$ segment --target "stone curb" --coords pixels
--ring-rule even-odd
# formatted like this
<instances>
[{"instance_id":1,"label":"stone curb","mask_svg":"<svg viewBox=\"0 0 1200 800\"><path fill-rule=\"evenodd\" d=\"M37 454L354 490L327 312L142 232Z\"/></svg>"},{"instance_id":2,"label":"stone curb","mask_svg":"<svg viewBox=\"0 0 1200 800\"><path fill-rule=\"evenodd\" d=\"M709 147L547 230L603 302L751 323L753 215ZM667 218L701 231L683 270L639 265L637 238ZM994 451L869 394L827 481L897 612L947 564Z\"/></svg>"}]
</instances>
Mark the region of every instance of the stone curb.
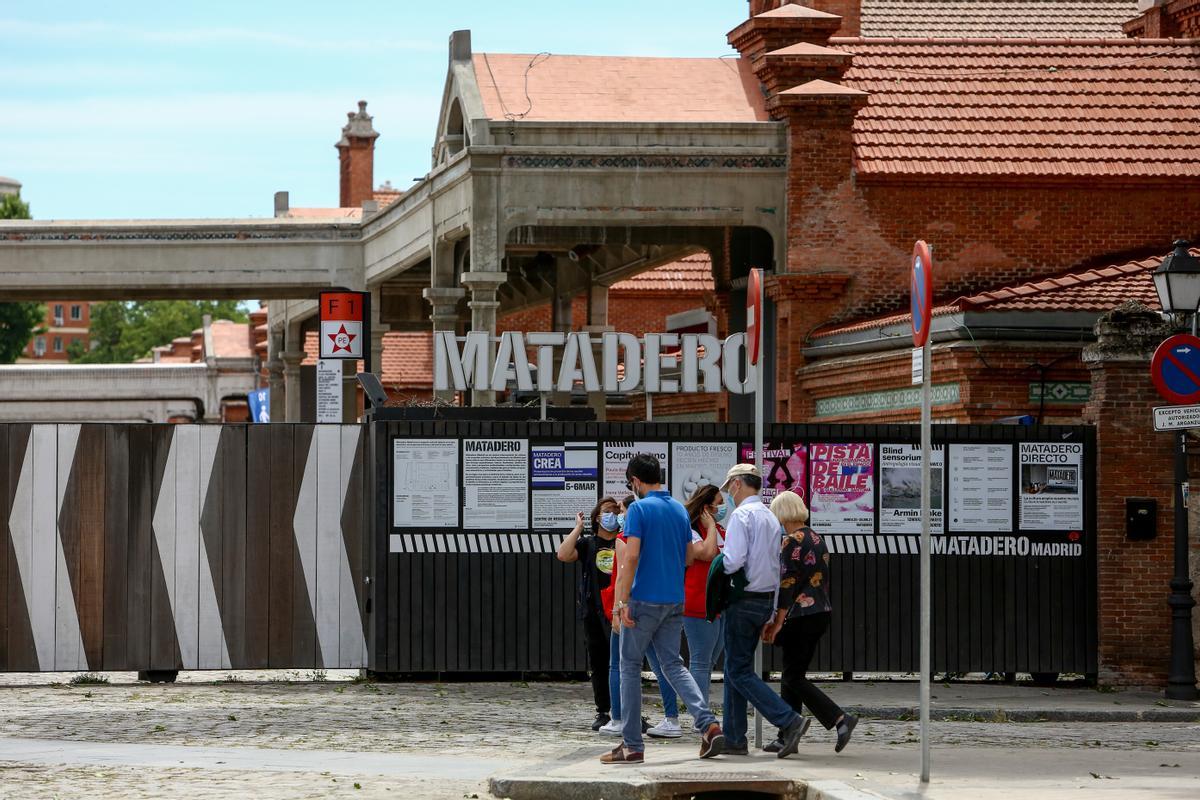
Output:
<instances>
[{"instance_id":1,"label":"stone curb","mask_svg":"<svg viewBox=\"0 0 1200 800\"><path fill-rule=\"evenodd\" d=\"M1006 710L1002 708L989 710L978 707L940 707L931 709L931 721L991 722L996 723L1012 722L1021 723L1055 722L1200 722L1200 708L1163 708L1139 710L1131 709L1079 709L1043 708ZM919 707L875 706L850 706L845 707L846 711L864 719L914 721L919 718Z\"/></svg>"},{"instance_id":2,"label":"stone curb","mask_svg":"<svg viewBox=\"0 0 1200 800\"><path fill-rule=\"evenodd\" d=\"M556 768L578 763L580 758L596 757L596 748L584 748L509 774L493 775L488 781L489 792L495 797L510 800L659 800L668 791L672 796L688 782L730 782L722 784L723 791L768 784L772 793L797 800L889 800L889 796L858 789L837 780L806 781L800 778L771 774L769 770L732 776L717 770L687 774L645 774L626 767L611 767L612 772L601 778L549 777ZM692 785L691 791L698 791L702 787Z\"/></svg>"}]
</instances>

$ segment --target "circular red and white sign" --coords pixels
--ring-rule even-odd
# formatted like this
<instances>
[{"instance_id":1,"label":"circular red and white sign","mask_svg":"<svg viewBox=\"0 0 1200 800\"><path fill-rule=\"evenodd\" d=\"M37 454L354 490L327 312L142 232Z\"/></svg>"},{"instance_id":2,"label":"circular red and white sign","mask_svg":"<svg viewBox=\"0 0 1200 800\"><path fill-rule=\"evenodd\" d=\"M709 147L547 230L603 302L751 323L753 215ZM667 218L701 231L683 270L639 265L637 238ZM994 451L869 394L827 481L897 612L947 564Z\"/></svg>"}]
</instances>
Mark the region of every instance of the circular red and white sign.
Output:
<instances>
[{"instance_id":1,"label":"circular red and white sign","mask_svg":"<svg viewBox=\"0 0 1200 800\"><path fill-rule=\"evenodd\" d=\"M746 312L746 319L747 351L751 365L757 365L760 354L761 326L762 322L762 294L761 269L751 268L747 289Z\"/></svg>"},{"instance_id":2,"label":"circular red and white sign","mask_svg":"<svg viewBox=\"0 0 1200 800\"><path fill-rule=\"evenodd\" d=\"M923 240L918 240L914 247L910 273L911 307L911 323L914 347L923 347L928 339L931 322L932 304L932 259L929 247Z\"/></svg>"}]
</instances>

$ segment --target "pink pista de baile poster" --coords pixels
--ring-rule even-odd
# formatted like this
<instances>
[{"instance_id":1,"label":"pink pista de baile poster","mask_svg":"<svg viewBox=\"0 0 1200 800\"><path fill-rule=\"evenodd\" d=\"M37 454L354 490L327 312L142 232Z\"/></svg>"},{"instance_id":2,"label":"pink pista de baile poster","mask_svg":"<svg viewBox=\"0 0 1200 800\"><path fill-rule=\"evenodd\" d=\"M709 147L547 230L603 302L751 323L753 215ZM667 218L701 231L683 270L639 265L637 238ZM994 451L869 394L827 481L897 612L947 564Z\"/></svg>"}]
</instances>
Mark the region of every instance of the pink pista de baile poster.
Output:
<instances>
[{"instance_id":1,"label":"pink pista de baile poster","mask_svg":"<svg viewBox=\"0 0 1200 800\"><path fill-rule=\"evenodd\" d=\"M874 458L873 445L869 443L817 444L810 445L809 460L810 490L809 504L811 515L810 525L820 533L849 534L873 534L875 509L874 494Z\"/></svg>"}]
</instances>

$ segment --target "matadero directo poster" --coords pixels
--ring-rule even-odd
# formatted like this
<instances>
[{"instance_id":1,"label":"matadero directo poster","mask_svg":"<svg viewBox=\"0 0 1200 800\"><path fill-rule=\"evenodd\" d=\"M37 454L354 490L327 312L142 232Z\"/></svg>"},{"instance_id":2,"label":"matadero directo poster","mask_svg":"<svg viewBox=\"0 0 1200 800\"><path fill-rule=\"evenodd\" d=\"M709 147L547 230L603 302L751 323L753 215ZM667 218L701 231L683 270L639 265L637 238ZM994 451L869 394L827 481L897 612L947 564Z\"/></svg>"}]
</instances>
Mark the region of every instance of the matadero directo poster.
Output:
<instances>
[{"instance_id":1,"label":"matadero directo poster","mask_svg":"<svg viewBox=\"0 0 1200 800\"><path fill-rule=\"evenodd\" d=\"M810 446L809 455L811 526L820 533L849 534L872 534L874 530L874 456L872 443L845 443L837 444L817 443Z\"/></svg>"},{"instance_id":2,"label":"matadero directo poster","mask_svg":"<svg viewBox=\"0 0 1200 800\"><path fill-rule=\"evenodd\" d=\"M1083 527L1083 483L1082 478L1083 444L1075 442L1021 442L1019 446L1020 470L1020 500L1018 510L1021 530L1045 530L1064 531L1077 530Z\"/></svg>"}]
</instances>

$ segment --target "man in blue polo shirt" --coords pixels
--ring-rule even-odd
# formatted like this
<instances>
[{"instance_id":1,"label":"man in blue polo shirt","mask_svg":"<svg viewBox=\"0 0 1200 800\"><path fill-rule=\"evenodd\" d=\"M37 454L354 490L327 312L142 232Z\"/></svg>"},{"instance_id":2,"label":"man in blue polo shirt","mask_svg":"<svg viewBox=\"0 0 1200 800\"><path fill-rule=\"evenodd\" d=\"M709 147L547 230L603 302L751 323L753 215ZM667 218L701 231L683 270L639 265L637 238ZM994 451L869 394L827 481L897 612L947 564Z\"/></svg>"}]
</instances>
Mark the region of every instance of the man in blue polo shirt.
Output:
<instances>
[{"instance_id":1,"label":"man in blue polo shirt","mask_svg":"<svg viewBox=\"0 0 1200 800\"><path fill-rule=\"evenodd\" d=\"M631 460L626 471L627 487L640 498L627 511L624 531L626 540L615 593L614 622L620 621L620 684L624 742L600 758L603 764L640 764L645 760L641 726L641 667L647 648L653 643L664 675L692 714L696 730L702 732L700 758L709 758L721 754L725 735L682 660L680 650L684 604L684 575L693 534L685 507L662 489L662 471L656 457L641 453Z\"/></svg>"}]
</instances>

